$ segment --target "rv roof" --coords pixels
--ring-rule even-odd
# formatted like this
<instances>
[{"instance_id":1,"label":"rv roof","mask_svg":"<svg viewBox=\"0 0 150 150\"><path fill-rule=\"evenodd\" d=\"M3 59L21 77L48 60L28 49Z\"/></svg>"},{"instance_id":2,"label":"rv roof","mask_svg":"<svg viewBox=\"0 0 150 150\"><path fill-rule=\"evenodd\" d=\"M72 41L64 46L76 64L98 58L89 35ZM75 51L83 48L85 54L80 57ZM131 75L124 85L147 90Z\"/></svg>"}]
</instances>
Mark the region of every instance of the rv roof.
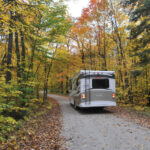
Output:
<instances>
[{"instance_id":1,"label":"rv roof","mask_svg":"<svg viewBox=\"0 0 150 150\"><path fill-rule=\"evenodd\" d=\"M92 70L79 70L81 71L77 73L71 80L74 80L80 77L81 78L82 76L82 78L86 76L99 75L113 77L114 79L115 71L98 71L94 70L96 71Z\"/></svg>"},{"instance_id":2,"label":"rv roof","mask_svg":"<svg viewBox=\"0 0 150 150\"><path fill-rule=\"evenodd\" d=\"M115 72L113 71L101 71L87 70L80 70L80 74L92 75L95 74L102 74L106 75L111 74L115 74Z\"/></svg>"}]
</instances>

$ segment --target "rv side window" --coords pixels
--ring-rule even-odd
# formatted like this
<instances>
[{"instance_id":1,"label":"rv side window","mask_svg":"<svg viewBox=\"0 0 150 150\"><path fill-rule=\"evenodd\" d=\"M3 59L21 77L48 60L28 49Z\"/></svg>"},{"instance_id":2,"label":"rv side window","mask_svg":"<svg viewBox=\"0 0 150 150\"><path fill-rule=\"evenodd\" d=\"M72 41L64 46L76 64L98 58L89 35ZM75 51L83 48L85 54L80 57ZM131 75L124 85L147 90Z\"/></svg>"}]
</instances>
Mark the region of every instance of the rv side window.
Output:
<instances>
[{"instance_id":1,"label":"rv side window","mask_svg":"<svg viewBox=\"0 0 150 150\"><path fill-rule=\"evenodd\" d=\"M97 89L105 89L109 88L109 80L107 79L93 79L92 82L92 88Z\"/></svg>"},{"instance_id":2,"label":"rv side window","mask_svg":"<svg viewBox=\"0 0 150 150\"><path fill-rule=\"evenodd\" d=\"M80 85L80 81L78 80L74 80L72 84L73 89L72 87L73 90L77 90L78 86Z\"/></svg>"}]
</instances>

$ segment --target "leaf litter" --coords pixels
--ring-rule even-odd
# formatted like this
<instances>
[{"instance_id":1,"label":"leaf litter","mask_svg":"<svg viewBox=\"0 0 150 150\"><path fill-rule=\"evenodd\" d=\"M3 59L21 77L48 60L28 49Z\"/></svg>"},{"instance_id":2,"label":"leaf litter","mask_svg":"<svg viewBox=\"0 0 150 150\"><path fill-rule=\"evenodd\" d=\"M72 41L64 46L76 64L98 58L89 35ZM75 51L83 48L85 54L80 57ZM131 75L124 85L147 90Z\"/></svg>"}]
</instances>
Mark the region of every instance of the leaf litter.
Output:
<instances>
[{"instance_id":1,"label":"leaf litter","mask_svg":"<svg viewBox=\"0 0 150 150\"><path fill-rule=\"evenodd\" d=\"M48 103L49 103L47 107L43 107L39 108L38 112L42 114L43 115L37 115L37 111L33 116L23 123L23 125L21 129L15 133L11 133L13 138L9 139L6 143L4 143L0 146L0 150L65 150L67 149L63 146L64 140L63 136L62 138L61 136L62 122L62 116L60 107L58 103L55 99L49 98L48 99ZM49 107L50 104L52 104L52 108Z\"/></svg>"},{"instance_id":2,"label":"leaf litter","mask_svg":"<svg viewBox=\"0 0 150 150\"><path fill-rule=\"evenodd\" d=\"M146 131L148 127L149 129L150 127L150 117L147 116L142 114L138 111L130 109L131 108L127 108L116 106L118 107L110 107L105 109L114 113L113 114L120 118L122 118L129 122L133 122L140 125L147 128L145 128ZM119 124L118 126L120 126Z\"/></svg>"}]
</instances>

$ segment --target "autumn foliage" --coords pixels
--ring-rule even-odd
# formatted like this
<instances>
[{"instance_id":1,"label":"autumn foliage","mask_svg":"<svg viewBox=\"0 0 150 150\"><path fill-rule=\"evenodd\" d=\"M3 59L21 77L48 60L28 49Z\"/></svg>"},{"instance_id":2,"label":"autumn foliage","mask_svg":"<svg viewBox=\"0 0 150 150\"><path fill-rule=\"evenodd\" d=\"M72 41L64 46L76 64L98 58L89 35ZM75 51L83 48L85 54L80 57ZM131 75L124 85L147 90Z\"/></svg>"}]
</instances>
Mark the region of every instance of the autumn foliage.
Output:
<instances>
[{"instance_id":1,"label":"autumn foliage","mask_svg":"<svg viewBox=\"0 0 150 150\"><path fill-rule=\"evenodd\" d=\"M145 0L141 1L135 0L129 0L120 2L111 0L90 0L89 6L83 9L81 17L77 18L71 18L67 13L66 7L62 0L58 2L51 0L0 0L0 141L5 141L8 137L8 133L21 127L22 120L31 113L33 109L47 101L47 92L64 94L68 95L70 88L70 79L77 72L82 69L95 70L114 70L116 74L117 99L118 103L129 104L132 106L138 106L142 107L146 106L150 107L150 20L150 0ZM43 91L43 96L40 98L40 91Z\"/></svg>"},{"instance_id":2,"label":"autumn foliage","mask_svg":"<svg viewBox=\"0 0 150 150\"><path fill-rule=\"evenodd\" d=\"M67 32L71 26L71 22L66 12L66 8L62 1L61 2L57 2L45 0L34 0L32 1L28 0L24 1L20 0L0 0L0 143L6 141L9 137L10 133L14 131L19 129L22 125L23 120L28 116L36 109L47 101L47 96L49 76L51 71L52 64L55 59L56 52L59 44L62 43L61 39ZM40 91L43 91L43 97L40 97Z\"/></svg>"}]
</instances>

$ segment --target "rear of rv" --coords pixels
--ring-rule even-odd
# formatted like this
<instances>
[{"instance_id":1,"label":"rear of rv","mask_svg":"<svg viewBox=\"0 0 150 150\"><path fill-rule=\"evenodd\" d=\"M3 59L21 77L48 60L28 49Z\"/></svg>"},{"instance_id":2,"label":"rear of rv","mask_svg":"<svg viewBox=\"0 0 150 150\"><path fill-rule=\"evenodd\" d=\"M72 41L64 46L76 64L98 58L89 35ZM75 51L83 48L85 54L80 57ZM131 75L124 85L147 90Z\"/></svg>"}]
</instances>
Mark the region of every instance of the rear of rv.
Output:
<instances>
[{"instance_id":1,"label":"rear of rv","mask_svg":"<svg viewBox=\"0 0 150 150\"><path fill-rule=\"evenodd\" d=\"M92 73L88 75L83 76L80 80L80 97L80 101L78 105L78 106L82 108L91 107L103 107L112 106L116 106L116 98L115 81L115 73L111 71L112 72L106 71L104 72L99 72L92 74Z\"/></svg>"}]
</instances>

